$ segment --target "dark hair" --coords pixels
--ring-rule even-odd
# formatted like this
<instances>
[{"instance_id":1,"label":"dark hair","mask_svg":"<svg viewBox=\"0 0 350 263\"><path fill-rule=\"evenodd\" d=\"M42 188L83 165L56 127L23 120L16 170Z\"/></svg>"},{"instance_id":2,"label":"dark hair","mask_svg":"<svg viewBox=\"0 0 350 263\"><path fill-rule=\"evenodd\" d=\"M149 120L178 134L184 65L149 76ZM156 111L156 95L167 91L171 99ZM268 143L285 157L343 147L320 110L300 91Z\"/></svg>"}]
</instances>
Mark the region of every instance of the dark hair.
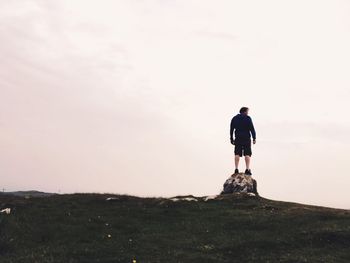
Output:
<instances>
[{"instance_id":1,"label":"dark hair","mask_svg":"<svg viewBox=\"0 0 350 263\"><path fill-rule=\"evenodd\" d=\"M247 107L242 107L239 112L242 114L242 113L246 113L247 112L249 108Z\"/></svg>"}]
</instances>

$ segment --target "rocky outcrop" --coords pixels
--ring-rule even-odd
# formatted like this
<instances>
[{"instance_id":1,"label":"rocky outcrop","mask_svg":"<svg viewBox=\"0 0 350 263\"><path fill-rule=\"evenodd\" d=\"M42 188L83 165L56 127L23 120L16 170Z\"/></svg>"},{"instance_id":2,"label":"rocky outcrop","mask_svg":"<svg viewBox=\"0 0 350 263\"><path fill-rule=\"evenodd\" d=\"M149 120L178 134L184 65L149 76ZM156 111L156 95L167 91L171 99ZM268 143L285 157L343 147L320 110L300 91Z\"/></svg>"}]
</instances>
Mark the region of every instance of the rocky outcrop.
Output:
<instances>
[{"instance_id":1,"label":"rocky outcrop","mask_svg":"<svg viewBox=\"0 0 350 263\"><path fill-rule=\"evenodd\" d=\"M257 188L257 184L256 180L253 179L252 176L246 175L244 173L241 173L237 174L232 174L231 177L226 180L223 186L223 192L222 190L221 194L244 193L251 194L258 196Z\"/></svg>"}]
</instances>

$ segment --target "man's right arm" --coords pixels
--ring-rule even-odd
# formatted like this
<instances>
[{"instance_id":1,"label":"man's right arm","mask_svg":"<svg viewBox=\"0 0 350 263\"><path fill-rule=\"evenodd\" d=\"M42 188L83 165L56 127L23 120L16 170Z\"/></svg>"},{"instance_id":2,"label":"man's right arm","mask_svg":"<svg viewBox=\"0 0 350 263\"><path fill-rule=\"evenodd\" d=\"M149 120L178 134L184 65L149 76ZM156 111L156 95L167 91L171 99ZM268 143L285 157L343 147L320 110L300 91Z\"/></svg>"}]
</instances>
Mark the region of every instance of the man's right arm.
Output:
<instances>
[{"instance_id":1,"label":"man's right arm","mask_svg":"<svg viewBox=\"0 0 350 263\"><path fill-rule=\"evenodd\" d=\"M254 143L256 140L256 132L254 126L254 125L251 118L249 118L250 122L250 131L252 135Z\"/></svg>"}]
</instances>

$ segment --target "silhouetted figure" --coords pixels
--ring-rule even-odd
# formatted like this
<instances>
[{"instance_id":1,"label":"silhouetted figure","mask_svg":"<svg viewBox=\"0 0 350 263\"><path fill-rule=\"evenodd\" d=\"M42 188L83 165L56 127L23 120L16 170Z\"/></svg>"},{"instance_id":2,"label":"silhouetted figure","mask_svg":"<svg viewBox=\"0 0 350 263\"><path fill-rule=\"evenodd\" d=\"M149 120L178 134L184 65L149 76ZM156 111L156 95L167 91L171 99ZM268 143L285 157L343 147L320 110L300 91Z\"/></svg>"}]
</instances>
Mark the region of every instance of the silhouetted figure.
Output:
<instances>
[{"instance_id":1,"label":"silhouetted figure","mask_svg":"<svg viewBox=\"0 0 350 263\"><path fill-rule=\"evenodd\" d=\"M235 147L234 151L235 155L235 174L238 174L239 172L238 168L240 157L244 156L245 158L246 167L245 174L248 175L252 175L250 168L250 159L252 154L251 145L251 136L253 139L253 144L257 143L256 142L256 134L254 126L251 118L248 114L249 108L245 107L242 107L239 114L238 114L232 118L230 128L230 138L231 142ZM233 137L233 131L235 136L235 140Z\"/></svg>"}]
</instances>

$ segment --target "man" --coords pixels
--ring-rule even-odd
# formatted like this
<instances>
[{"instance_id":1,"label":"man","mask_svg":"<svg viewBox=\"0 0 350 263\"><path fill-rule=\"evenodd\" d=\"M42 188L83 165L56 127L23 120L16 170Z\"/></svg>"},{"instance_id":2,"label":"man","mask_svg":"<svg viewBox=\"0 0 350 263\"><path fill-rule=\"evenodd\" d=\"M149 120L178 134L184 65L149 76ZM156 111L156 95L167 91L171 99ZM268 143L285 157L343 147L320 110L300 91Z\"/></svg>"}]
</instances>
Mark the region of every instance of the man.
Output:
<instances>
[{"instance_id":1,"label":"man","mask_svg":"<svg viewBox=\"0 0 350 263\"><path fill-rule=\"evenodd\" d=\"M251 118L248 114L249 108L245 107L242 107L239 114L238 114L232 118L230 128L230 136L231 144L235 145L234 154L235 152L235 174L239 173L238 167L240 158L244 155L245 159L246 168L245 173L247 175L252 175L250 168L250 159L252 154L251 145L251 135L253 138L253 144L257 143L256 142L256 134L254 126ZM235 139L233 139L233 132L235 132Z\"/></svg>"}]
</instances>

